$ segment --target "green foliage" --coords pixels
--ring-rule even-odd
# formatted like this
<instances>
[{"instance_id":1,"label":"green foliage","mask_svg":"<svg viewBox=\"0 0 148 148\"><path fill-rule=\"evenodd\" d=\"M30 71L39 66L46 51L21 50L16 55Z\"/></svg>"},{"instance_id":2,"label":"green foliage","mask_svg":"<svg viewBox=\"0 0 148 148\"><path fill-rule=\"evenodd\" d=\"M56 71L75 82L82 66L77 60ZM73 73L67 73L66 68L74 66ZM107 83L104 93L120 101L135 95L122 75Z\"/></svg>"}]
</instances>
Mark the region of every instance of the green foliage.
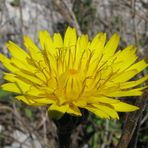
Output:
<instances>
[{"instance_id":1,"label":"green foliage","mask_svg":"<svg viewBox=\"0 0 148 148\"><path fill-rule=\"evenodd\" d=\"M31 120L33 119L33 114L31 109L25 108L24 107L24 111L27 118Z\"/></svg>"},{"instance_id":2,"label":"green foliage","mask_svg":"<svg viewBox=\"0 0 148 148\"><path fill-rule=\"evenodd\" d=\"M92 5L92 1L90 0L76 0L73 7L73 10L76 16L78 22L81 28L83 33L87 33L90 28L91 25L92 27L92 23L95 19L96 10Z\"/></svg>"},{"instance_id":3,"label":"green foliage","mask_svg":"<svg viewBox=\"0 0 148 148\"><path fill-rule=\"evenodd\" d=\"M148 121L147 123L148 119L147 121L148 112L148 108L147 107L143 114L143 118L142 121L144 118L145 122L143 123L142 124L140 128L139 137L138 136L139 142L138 140L139 144L140 145L144 145L146 148L146 145L148 141L148 133L147 135L148 131L147 133L148 129Z\"/></svg>"},{"instance_id":4,"label":"green foliage","mask_svg":"<svg viewBox=\"0 0 148 148\"><path fill-rule=\"evenodd\" d=\"M20 0L13 0L11 3L12 6L16 7L20 6Z\"/></svg>"},{"instance_id":5,"label":"green foliage","mask_svg":"<svg viewBox=\"0 0 148 148\"><path fill-rule=\"evenodd\" d=\"M0 97L1 101L3 97L4 99L7 95L8 96L9 93L0 89Z\"/></svg>"},{"instance_id":6,"label":"green foliage","mask_svg":"<svg viewBox=\"0 0 148 148\"><path fill-rule=\"evenodd\" d=\"M48 111L48 115L50 119L56 119L57 120L61 118L64 114L61 112L53 110L49 110L51 111Z\"/></svg>"},{"instance_id":7,"label":"green foliage","mask_svg":"<svg viewBox=\"0 0 148 148\"><path fill-rule=\"evenodd\" d=\"M12 103L12 97L15 96L15 93L13 93L6 91L0 89L0 102L2 102L10 104Z\"/></svg>"},{"instance_id":8,"label":"green foliage","mask_svg":"<svg viewBox=\"0 0 148 148\"><path fill-rule=\"evenodd\" d=\"M110 148L111 145L116 146L117 146L117 144L119 140L121 133L121 123L120 121L112 120L104 120L97 117L93 115L90 115L88 120L92 123L88 125L87 124L86 130L87 134L93 133L89 139L88 143L93 147L91 148L95 148L102 147L103 144L106 148Z\"/></svg>"},{"instance_id":9,"label":"green foliage","mask_svg":"<svg viewBox=\"0 0 148 148\"><path fill-rule=\"evenodd\" d=\"M143 47L145 45L145 41L141 40L139 40L139 45Z\"/></svg>"}]
</instances>

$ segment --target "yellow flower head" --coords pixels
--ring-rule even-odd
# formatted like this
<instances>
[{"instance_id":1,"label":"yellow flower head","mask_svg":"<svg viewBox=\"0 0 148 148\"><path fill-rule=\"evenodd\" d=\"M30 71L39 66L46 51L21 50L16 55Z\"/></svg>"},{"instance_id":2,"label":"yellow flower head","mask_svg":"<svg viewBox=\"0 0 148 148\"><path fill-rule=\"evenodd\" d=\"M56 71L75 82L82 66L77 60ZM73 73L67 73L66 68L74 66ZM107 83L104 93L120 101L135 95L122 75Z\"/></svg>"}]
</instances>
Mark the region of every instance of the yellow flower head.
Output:
<instances>
[{"instance_id":1,"label":"yellow flower head","mask_svg":"<svg viewBox=\"0 0 148 148\"><path fill-rule=\"evenodd\" d=\"M148 66L144 60L136 62L137 58L136 53L136 48L131 45L122 50L116 51L119 41L119 34L114 34L106 44L106 33L99 33L94 37L92 41L88 41L88 36L84 35L77 37L75 29L68 27L63 40L59 33L54 34L52 39L47 31L40 31L39 35L40 47L37 47L31 39L27 36L24 37L24 44L26 48L26 52L14 43L10 41L6 44L11 54L10 58L5 57L3 54L0 54L0 60L2 63L9 71L4 73L4 79L9 82L2 85L2 89L20 94L16 98L30 105L37 106L49 105L49 113L53 111L57 111L63 114L66 113L77 116L81 116L81 108L85 109L93 113L102 118L110 118L117 119L119 118L117 112L127 112L137 110L138 107L122 102L115 98L119 97L132 96L140 96L144 87L134 88L137 86L147 80L148 76L146 76L138 80L132 81L128 81Z\"/></svg>"}]
</instances>

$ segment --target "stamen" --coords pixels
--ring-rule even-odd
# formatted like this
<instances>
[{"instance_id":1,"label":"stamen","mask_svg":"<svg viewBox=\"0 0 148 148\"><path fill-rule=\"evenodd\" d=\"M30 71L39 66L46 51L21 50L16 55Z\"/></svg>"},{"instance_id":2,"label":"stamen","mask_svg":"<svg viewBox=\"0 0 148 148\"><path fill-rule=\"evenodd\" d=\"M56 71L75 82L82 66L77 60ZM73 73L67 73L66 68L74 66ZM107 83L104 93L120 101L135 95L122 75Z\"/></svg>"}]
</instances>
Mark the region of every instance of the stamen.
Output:
<instances>
[{"instance_id":1,"label":"stamen","mask_svg":"<svg viewBox=\"0 0 148 148\"><path fill-rule=\"evenodd\" d=\"M78 73L77 70L73 69L69 69L69 71L68 71L70 75L74 75Z\"/></svg>"}]
</instances>

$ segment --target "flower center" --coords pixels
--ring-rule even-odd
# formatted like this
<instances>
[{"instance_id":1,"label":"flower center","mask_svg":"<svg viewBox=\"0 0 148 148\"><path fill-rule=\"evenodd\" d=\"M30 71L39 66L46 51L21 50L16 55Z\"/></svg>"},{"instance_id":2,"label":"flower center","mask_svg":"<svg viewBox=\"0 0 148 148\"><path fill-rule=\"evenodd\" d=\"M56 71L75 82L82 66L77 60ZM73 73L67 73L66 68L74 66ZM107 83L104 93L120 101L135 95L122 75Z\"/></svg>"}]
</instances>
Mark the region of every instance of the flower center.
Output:
<instances>
[{"instance_id":1,"label":"flower center","mask_svg":"<svg viewBox=\"0 0 148 148\"><path fill-rule=\"evenodd\" d=\"M70 75L74 75L78 73L77 70L73 69L69 69L69 71L68 71Z\"/></svg>"}]
</instances>

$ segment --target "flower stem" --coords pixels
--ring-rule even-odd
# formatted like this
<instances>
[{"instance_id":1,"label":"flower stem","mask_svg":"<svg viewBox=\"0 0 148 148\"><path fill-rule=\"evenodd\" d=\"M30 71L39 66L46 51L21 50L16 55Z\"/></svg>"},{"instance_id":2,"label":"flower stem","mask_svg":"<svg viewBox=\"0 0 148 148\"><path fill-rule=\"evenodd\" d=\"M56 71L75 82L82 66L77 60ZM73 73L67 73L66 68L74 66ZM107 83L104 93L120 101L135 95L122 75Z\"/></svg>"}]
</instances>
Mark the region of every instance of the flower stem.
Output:
<instances>
[{"instance_id":1,"label":"flower stem","mask_svg":"<svg viewBox=\"0 0 148 148\"><path fill-rule=\"evenodd\" d=\"M70 148L71 140L70 135L71 137L71 133L67 133L63 134L62 133L58 133L59 144L59 148Z\"/></svg>"},{"instance_id":2,"label":"flower stem","mask_svg":"<svg viewBox=\"0 0 148 148\"><path fill-rule=\"evenodd\" d=\"M71 135L74 129L81 123L85 120L87 119L88 113L86 110L81 110L82 114L82 116L80 117L72 116L68 114L64 114L63 117L57 120L53 120L56 125L57 129L57 133L59 142L59 148L70 148L71 142Z\"/></svg>"}]
</instances>

